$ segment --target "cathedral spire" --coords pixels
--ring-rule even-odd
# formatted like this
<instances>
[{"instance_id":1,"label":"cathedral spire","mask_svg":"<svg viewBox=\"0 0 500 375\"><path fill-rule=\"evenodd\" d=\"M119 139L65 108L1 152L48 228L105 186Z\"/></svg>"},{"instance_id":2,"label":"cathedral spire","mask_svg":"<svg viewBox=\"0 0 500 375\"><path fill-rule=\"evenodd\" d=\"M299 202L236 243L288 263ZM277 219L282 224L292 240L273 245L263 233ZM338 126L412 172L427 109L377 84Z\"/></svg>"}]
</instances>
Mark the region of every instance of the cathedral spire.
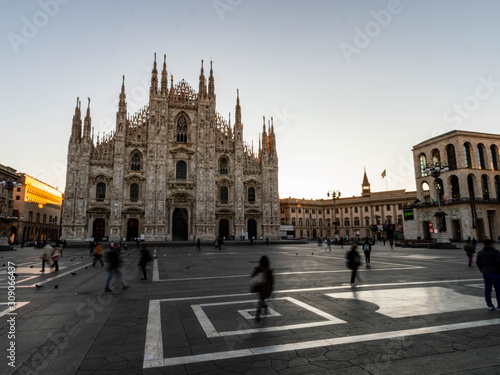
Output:
<instances>
[{"instance_id":1,"label":"cathedral spire","mask_svg":"<svg viewBox=\"0 0 500 375\"><path fill-rule=\"evenodd\" d=\"M81 101L80 103L79 97L77 97L75 111L73 118L72 132L71 136L70 141L76 141L81 139L82 130L81 111Z\"/></svg>"},{"instance_id":2,"label":"cathedral spire","mask_svg":"<svg viewBox=\"0 0 500 375\"><path fill-rule=\"evenodd\" d=\"M239 125L241 124L241 111L239 95L239 89L237 89L237 98L235 112L235 123Z\"/></svg>"},{"instance_id":3,"label":"cathedral spire","mask_svg":"<svg viewBox=\"0 0 500 375\"><path fill-rule=\"evenodd\" d=\"M209 80L208 93L208 97L211 99L215 99L215 92L214 81L212 65L212 60L210 63L210 73Z\"/></svg>"},{"instance_id":4,"label":"cathedral spire","mask_svg":"<svg viewBox=\"0 0 500 375\"><path fill-rule=\"evenodd\" d=\"M162 72L161 83L161 94L165 96L166 96L168 92L168 77L166 65L166 54L164 54L164 59Z\"/></svg>"},{"instance_id":5,"label":"cathedral spire","mask_svg":"<svg viewBox=\"0 0 500 375\"><path fill-rule=\"evenodd\" d=\"M203 64L203 60L201 60L201 69L199 79L199 90L198 95L199 99L206 98L207 96L206 80L204 74Z\"/></svg>"},{"instance_id":6,"label":"cathedral spire","mask_svg":"<svg viewBox=\"0 0 500 375\"><path fill-rule=\"evenodd\" d=\"M122 81L121 92L119 98L119 112L127 113L126 102L125 87L124 83L125 79L125 76L123 74Z\"/></svg>"},{"instance_id":7,"label":"cathedral spire","mask_svg":"<svg viewBox=\"0 0 500 375\"><path fill-rule=\"evenodd\" d=\"M90 139L91 127L90 107L90 98L88 98L88 106L85 119L84 118L84 123L83 138L86 138Z\"/></svg>"},{"instance_id":8,"label":"cathedral spire","mask_svg":"<svg viewBox=\"0 0 500 375\"><path fill-rule=\"evenodd\" d=\"M156 53L154 53L154 62L152 72L151 83L150 92L150 96L153 96L157 94L158 88L158 74L156 58Z\"/></svg>"},{"instance_id":9,"label":"cathedral spire","mask_svg":"<svg viewBox=\"0 0 500 375\"><path fill-rule=\"evenodd\" d=\"M268 138L266 130L265 117L264 115L263 118L263 123L262 142L262 151L265 156L268 152Z\"/></svg>"}]
</instances>

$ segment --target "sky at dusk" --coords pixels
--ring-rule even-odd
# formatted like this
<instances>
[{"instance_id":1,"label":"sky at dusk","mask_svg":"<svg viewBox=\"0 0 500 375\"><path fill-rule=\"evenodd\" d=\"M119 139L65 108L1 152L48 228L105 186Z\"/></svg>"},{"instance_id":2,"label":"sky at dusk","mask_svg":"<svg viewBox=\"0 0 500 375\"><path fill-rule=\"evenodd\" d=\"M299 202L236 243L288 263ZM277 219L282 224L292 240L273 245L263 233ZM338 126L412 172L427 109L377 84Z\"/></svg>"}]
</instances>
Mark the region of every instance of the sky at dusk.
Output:
<instances>
[{"instance_id":1,"label":"sky at dusk","mask_svg":"<svg viewBox=\"0 0 500 375\"><path fill-rule=\"evenodd\" d=\"M0 87L1 130L0 163L24 172L64 191L67 151L76 100L80 96L83 113L87 108L87 97L91 98L92 124L96 133L108 133L114 129L120 86L124 74L128 107L130 114L148 103L151 68L155 51L161 64L166 53L168 74L174 76L174 84L184 78L197 92L201 61L205 60L205 74L213 60L217 109L226 119L233 118L237 92L239 88L245 141L257 149L263 116L274 119L279 161L279 192L281 198L325 198L328 190L340 190L343 196L360 195L364 167L374 192L392 189L415 190L411 147L429 138L454 129L493 133L500 133L500 2L448 0L438 1L352 1L262 1L258 0L154 1L41 0L37 1L1 0L0 5ZM386 180L380 177L387 170Z\"/></svg>"}]
</instances>

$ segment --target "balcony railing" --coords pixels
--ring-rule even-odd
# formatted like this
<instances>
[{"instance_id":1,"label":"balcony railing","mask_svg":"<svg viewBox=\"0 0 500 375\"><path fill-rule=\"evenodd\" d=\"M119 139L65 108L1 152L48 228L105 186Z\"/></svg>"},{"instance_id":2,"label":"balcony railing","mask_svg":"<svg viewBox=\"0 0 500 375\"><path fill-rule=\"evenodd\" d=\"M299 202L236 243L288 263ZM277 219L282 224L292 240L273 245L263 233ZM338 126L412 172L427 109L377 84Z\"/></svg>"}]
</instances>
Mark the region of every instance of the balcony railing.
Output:
<instances>
[{"instance_id":1,"label":"balcony railing","mask_svg":"<svg viewBox=\"0 0 500 375\"><path fill-rule=\"evenodd\" d=\"M441 199L440 204L442 206L472 203L500 204L500 198L478 198L462 197L464 198ZM404 208L423 207L437 207L438 203L436 199L436 201L412 203L403 205Z\"/></svg>"}]
</instances>

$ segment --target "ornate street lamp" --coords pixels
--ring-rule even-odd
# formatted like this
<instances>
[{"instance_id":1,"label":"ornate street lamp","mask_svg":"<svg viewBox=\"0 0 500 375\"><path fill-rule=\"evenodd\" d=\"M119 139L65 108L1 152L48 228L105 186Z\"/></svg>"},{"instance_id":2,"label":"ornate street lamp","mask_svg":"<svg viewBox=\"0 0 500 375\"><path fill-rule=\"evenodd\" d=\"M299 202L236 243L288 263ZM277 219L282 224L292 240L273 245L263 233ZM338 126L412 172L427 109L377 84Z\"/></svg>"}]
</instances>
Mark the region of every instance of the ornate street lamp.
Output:
<instances>
[{"instance_id":1,"label":"ornate street lamp","mask_svg":"<svg viewBox=\"0 0 500 375\"><path fill-rule=\"evenodd\" d=\"M11 199L12 191L15 187L19 186L22 184L15 181L0 181L0 185L4 185L2 186L7 190L6 201L6 212L4 222L3 232L2 237L7 239L7 241L10 241L9 237L7 233L7 223L9 215L9 203Z\"/></svg>"},{"instance_id":2,"label":"ornate street lamp","mask_svg":"<svg viewBox=\"0 0 500 375\"><path fill-rule=\"evenodd\" d=\"M438 207L438 211L435 215L439 219L438 231L438 235L442 232L447 232L444 224L445 220L444 218L447 213L441 212L441 203L440 205L441 197L441 187L438 182L438 178L440 177L441 173L445 173L449 171L449 167L443 164L437 162L433 165L429 163L424 170L425 174L430 174L435 180L436 189L437 195Z\"/></svg>"},{"instance_id":3,"label":"ornate street lamp","mask_svg":"<svg viewBox=\"0 0 500 375\"><path fill-rule=\"evenodd\" d=\"M336 216L335 201L340 198L341 194L340 190L331 190L327 192L327 197L331 197L333 201L334 222L334 232L335 240L337 237L337 233L338 235L337 228L337 224Z\"/></svg>"}]
</instances>

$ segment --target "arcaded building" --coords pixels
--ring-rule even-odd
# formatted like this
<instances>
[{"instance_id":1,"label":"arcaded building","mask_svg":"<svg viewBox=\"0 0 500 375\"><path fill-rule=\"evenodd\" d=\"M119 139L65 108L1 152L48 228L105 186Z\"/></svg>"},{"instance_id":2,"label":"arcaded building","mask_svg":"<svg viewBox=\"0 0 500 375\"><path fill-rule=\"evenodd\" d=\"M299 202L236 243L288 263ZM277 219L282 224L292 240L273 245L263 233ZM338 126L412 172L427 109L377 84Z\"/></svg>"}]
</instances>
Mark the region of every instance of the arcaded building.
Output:
<instances>
[{"instance_id":1,"label":"arcaded building","mask_svg":"<svg viewBox=\"0 0 500 375\"><path fill-rule=\"evenodd\" d=\"M68 149L67 177L62 219L62 238L72 241L80 241L88 238L117 240L141 238L147 241L183 240L252 237L279 238L278 159L273 121L264 122L258 149L254 151L243 139L243 127L239 94L236 98L234 124L225 120L216 110L215 80L211 63L207 85L202 62L197 93L184 79L175 84L171 75L169 84L165 59L160 77L158 76L156 54L152 72L149 103L134 115L128 115L124 79L122 84L116 116L116 128L112 133L96 139L91 124L90 99L82 127L81 102L77 99Z\"/></svg>"},{"instance_id":2,"label":"arcaded building","mask_svg":"<svg viewBox=\"0 0 500 375\"><path fill-rule=\"evenodd\" d=\"M414 219L411 225L406 226L408 236L412 238L433 239L443 241L456 241L474 237L479 241L489 238L496 240L500 234L499 220L500 198L500 162L499 157L500 135L458 130L454 130L439 136L434 137L414 146L413 152L418 203L412 206ZM440 175L432 175L426 167L434 168L439 165Z\"/></svg>"}]
</instances>

